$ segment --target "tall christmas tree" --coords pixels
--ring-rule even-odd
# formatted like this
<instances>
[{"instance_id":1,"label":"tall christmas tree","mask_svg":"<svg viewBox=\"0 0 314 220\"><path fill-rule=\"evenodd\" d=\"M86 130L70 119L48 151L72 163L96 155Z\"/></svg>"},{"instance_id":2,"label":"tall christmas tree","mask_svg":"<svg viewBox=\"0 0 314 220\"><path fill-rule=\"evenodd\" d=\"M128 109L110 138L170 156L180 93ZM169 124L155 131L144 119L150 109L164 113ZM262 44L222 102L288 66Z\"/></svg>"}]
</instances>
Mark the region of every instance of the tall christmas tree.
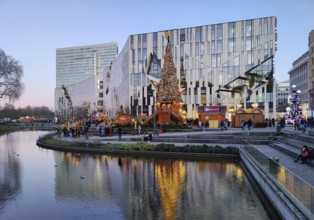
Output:
<instances>
[{"instance_id":1,"label":"tall christmas tree","mask_svg":"<svg viewBox=\"0 0 314 220\"><path fill-rule=\"evenodd\" d=\"M164 57L164 64L162 70L162 76L159 84L157 87L157 102L180 102L181 100L181 94L179 90L179 81L177 78L176 73L176 69L174 65L173 58L171 50L171 44L168 35L168 40Z\"/></svg>"},{"instance_id":2,"label":"tall christmas tree","mask_svg":"<svg viewBox=\"0 0 314 220\"><path fill-rule=\"evenodd\" d=\"M297 118L301 118L302 116L302 112L300 98L300 90L296 90L296 86L294 85L293 84L290 98L291 104L291 108L288 108L289 111L290 109L289 116L290 117L294 119Z\"/></svg>"}]
</instances>

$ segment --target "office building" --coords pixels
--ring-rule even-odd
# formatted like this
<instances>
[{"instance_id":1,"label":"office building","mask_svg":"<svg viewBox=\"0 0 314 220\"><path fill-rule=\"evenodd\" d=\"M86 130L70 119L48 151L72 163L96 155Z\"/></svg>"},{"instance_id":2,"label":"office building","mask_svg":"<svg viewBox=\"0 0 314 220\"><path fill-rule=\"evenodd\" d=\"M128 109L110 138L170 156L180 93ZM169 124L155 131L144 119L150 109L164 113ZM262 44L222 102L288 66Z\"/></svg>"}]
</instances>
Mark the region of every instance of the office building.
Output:
<instances>
[{"instance_id":1,"label":"office building","mask_svg":"<svg viewBox=\"0 0 314 220\"><path fill-rule=\"evenodd\" d=\"M288 80L287 81L279 82L277 85L277 112L286 112L286 108L289 106L288 102L288 98L290 94L290 84Z\"/></svg>"},{"instance_id":2,"label":"office building","mask_svg":"<svg viewBox=\"0 0 314 220\"><path fill-rule=\"evenodd\" d=\"M273 117L276 110L274 97L273 86L268 86L266 82L273 80L274 69L273 64L273 59L276 49L276 17L261 18L184 28L130 35L122 51L112 63L111 67L105 74L104 87L106 91L104 95L106 110L110 117L114 116L121 106L129 108L133 117L139 114L151 115L153 110L153 97L157 97L153 79L160 79L164 62L164 55L167 42L166 33L170 33L169 39L171 44L174 64L176 68L178 79L182 79L180 84L181 96L188 118L195 118L198 106L224 105L229 110L236 108L237 104L242 103L249 108L253 102L265 110L265 117ZM246 75L255 73L263 75L263 79L260 84L249 89L250 91L244 98L239 96L234 97L232 93L237 86L248 85Z\"/></svg>"},{"instance_id":3,"label":"office building","mask_svg":"<svg viewBox=\"0 0 314 220\"><path fill-rule=\"evenodd\" d=\"M293 85L295 85L297 90L301 90L300 97L301 107L303 112L306 112L308 109L308 100L309 102L308 95L309 85L308 80L309 82L308 71L308 61L309 57L308 55L308 51L306 51L306 52L294 61L291 68L288 73L289 75L290 87L290 91Z\"/></svg>"},{"instance_id":4,"label":"office building","mask_svg":"<svg viewBox=\"0 0 314 220\"><path fill-rule=\"evenodd\" d=\"M58 117L62 117L69 113L69 108L75 106L80 106L88 101L90 106L97 106L91 108L103 109L103 74L105 70L117 56L118 52L118 44L113 42L114 43L109 43L93 45L73 47L63 48L56 49L56 78L55 101L55 115ZM66 99L65 94L65 89L68 94ZM88 86L92 86L92 88L86 87Z\"/></svg>"},{"instance_id":5,"label":"office building","mask_svg":"<svg viewBox=\"0 0 314 220\"><path fill-rule=\"evenodd\" d=\"M308 62L308 70L309 82L308 86L309 90L309 110L311 110L311 115L314 116L313 112L314 108L314 30L313 30L309 33L308 42L308 49L309 47L308 54L309 59Z\"/></svg>"}]
</instances>

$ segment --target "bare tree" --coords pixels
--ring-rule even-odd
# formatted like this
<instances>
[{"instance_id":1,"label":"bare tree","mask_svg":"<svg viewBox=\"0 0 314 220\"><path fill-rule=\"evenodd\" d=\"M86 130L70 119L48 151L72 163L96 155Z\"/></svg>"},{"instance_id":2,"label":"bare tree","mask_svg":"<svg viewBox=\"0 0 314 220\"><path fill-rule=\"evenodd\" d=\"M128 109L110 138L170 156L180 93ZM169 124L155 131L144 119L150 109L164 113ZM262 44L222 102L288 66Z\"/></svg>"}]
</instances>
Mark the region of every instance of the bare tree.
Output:
<instances>
[{"instance_id":1,"label":"bare tree","mask_svg":"<svg viewBox=\"0 0 314 220\"><path fill-rule=\"evenodd\" d=\"M0 48L0 98L4 98L5 97L12 101L18 100L22 94L22 93L24 89L24 85L21 80L23 76L23 68L19 61L16 60L12 57L6 55L4 51Z\"/></svg>"}]
</instances>

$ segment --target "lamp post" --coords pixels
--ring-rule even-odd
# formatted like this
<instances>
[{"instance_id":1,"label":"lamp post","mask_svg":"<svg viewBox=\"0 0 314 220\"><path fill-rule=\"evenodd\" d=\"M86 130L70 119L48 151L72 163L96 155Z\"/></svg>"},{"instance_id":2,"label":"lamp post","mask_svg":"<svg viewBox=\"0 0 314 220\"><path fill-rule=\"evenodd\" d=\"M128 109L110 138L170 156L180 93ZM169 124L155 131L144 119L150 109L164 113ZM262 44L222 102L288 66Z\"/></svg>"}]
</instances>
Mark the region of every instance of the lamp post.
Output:
<instances>
[{"instance_id":1,"label":"lamp post","mask_svg":"<svg viewBox=\"0 0 314 220\"><path fill-rule=\"evenodd\" d=\"M167 104L168 112L168 121L170 125L170 104Z\"/></svg>"},{"instance_id":2,"label":"lamp post","mask_svg":"<svg viewBox=\"0 0 314 220\"><path fill-rule=\"evenodd\" d=\"M156 135L156 113L155 100L155 96L153 96L153 131L155 137Z\"/></svg>"}]
</instances>

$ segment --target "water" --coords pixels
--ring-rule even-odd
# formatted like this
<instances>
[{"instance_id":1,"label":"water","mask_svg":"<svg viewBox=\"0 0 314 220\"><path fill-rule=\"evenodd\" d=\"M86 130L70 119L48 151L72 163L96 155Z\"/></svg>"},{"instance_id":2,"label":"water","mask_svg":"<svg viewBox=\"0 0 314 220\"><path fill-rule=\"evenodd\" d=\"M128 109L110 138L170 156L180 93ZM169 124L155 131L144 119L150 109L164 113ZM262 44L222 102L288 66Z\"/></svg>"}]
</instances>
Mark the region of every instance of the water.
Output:
<instances>
[{"instance_id":1,"label":"water","mask_svg":"<svg viewBox=\"0 0 314 220\"><path fill-rule=\"evenodd\" d=\"M215 161L193 161L170 159L137 158L108 156L99 154L95 155L59 152L40 148L35 143L39 136L47 133L42 131L22 131L0 136L0 219L4 220L29 219L85 219L185 219L271 219L268 215L237 162Z\"/></svg>"}]
</instances>

